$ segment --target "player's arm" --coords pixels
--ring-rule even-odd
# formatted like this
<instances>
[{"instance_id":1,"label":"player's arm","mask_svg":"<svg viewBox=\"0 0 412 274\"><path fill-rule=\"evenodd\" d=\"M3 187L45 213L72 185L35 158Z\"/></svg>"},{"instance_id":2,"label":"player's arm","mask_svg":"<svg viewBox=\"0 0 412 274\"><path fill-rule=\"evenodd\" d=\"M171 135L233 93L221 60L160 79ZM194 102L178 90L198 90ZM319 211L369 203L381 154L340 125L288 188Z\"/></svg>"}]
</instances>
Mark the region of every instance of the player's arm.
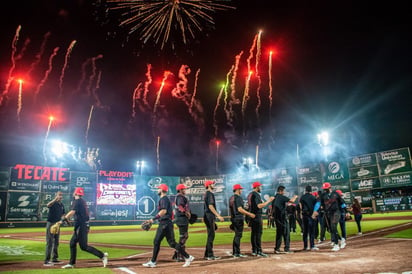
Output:
<instances>
[{"instance_id":1,"label":"player's arm","mask_svg":"<svg viewBox=\"0 0 412 274\"><path fill-rule=\"evenodd\" d=\"M152 224L154 221L159 219L167 213L167 210L165 209L161 209L157 215L152 219L149 220Z\"/></svg>"},{"instance_id":2,"label":"player's arm","mask_svg":"<svg viewBox=\"0 0 412 274\"><path fill-rule=\"evenodd\" d=\"M210 204L208 207L213 214L221 221L223 222L224 220L222 216L220 216L220 215L216 210L214 206L215 205Z\"/></svg>"},{"instance_id":3,"label":"player's arm","mask_svg":"<svg viewBox=\"0 0 412 274\"><path fill-rule=\"evenodd\" d=\"M266 202L260 203L257 205L259 209L265 207L271 203L275 198L273 196L269 198Z\"/></svg>"},{"instance_id":4,"label":"player's arm","mask_svg":"<svg viewBox=\"0 0 412 274\"><path fill-rule=\"evenodd\" d=\"M67 221L74 215L76 211L72 209L73 210L70 210L67 214L62 216L60 223L63 223L65 221L69 222Z\"/></svg>"},{"instance_id":5,"label":"player's arm","mask_svg":"<svg viewBox=\"0 0 412 274\"><path fill-rule=\"evenodd\" d=\"M298 197L298 195L294 195L289 201L289 202L294 203Z\"/></svg>"},{"instance_id":6,"label":"player's arm","mask_svg":"<svg viewBox=\"0 0 412 274\"><path fill-rule=\"evenodd\" d=\"M255 214L252 213L247 211L242 207L241 206L236 209L242 214L245 215L247 215L252 218L255 218Z\"/></svg>"},{"instance_id":7,"label":"player's arm","mask_svg":"<svg viewBox=\"0 0 412 274\"><path fill-rule=\"evenodd\" d=\"M50 208L53 204L57 202L57 196L56 194L55 198L48 203L47 202L47 207Z\"/></svg>"}]
</instances>

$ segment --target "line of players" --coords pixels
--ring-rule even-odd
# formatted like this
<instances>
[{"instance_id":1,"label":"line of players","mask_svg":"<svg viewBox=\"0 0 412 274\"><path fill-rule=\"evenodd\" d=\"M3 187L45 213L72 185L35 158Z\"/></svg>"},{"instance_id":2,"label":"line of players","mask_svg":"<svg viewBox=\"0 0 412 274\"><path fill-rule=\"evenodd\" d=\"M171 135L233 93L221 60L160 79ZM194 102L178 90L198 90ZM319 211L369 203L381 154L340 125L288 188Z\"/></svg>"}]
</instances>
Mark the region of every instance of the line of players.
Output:
<instances>
[{"instance_id":1,"label":"line of players","mask_svg":"<svg viewBox=\"0 0 412 274\"><path fill-rule=\"evenodd\" d=\"M284 195L285 187L280 185L275 196L263 201L260 195L262 184L256 181L252 185L253 190L248 195L246 208L242 196L243 187L238 183L233 186L233 194L230 198L229 205L231 228L234 232L232 255L236 258L248 257L240 251L240 245L245 223L251 228L251 236L252 256L269 257L262 250L261 241L263 229L263 208L270 205L268 223L276 226L275 254L293 253L290 249L290 235L289 218L286 210L288 205L294 204L298 196L294 195L291 199ZM337 224L343 221L348 214L346 205L340 191L332 191L331 183L324 183L322 187L324 191L317 196L312 194L312 186L307 186L304 194L300 199L304 250L318 251L314 241L318 221L321 225L321 236L320 240L324 240L326 229L330 232L333 245L332 251L337 251L346 245L346 229L341 225L343 234L341 238L337 230ZM188 199L185 192L187 187L183 184L178 185L174 211L171 201L167 196L168 186L162 183L158 188L158 194L160 198L158 202L158 213L150 222L158 221L159 223L154 240L154 246L151 260L143 264L144 267L155 267L162 240L166 238L169 246L176 250L173 258L177 261L184 261L183 267L188 267L195 258L186 252L185 244L188 238L188 229L191 213ZM74 268L76 261L76 247L78 242L81 249L98 257L102 260L104 268L108 263L108 254L88 245L87 240L89 229L89 218L87 205L83 199L84 193L84 188L76 188L73 194L74 200L70 211L66 214L62 202L62 192L57 192L55 198L48 204L49 210L46 235L46 255L44 266L50 266L60 263L57 252L59 239L59 235L50 235L50 226L55 223L65 221L73 216L75 218L74 231L70 244L71 257L69 263L61 268ZM204 214L203 219L207 229L207 238L204 256L204 260L217 260L221 258L214 255L213 244L217 227L216 220L225 221L216 208L216 202L214 192L215 181L205 181L206 192L204 198ZM179 229L179 241L175 241L173 223L175 211L177 216L175 222ZM279 250L283 239L284 245L284 251Z\"/></svg>"}]
</instances>

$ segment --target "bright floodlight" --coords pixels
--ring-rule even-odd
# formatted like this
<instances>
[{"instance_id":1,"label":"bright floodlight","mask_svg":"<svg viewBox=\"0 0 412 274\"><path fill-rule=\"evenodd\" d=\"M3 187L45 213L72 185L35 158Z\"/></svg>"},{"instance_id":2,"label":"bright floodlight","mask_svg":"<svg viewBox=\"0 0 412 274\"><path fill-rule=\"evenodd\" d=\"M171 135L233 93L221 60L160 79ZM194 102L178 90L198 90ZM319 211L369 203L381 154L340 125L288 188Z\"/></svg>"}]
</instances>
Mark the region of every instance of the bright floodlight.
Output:
<instances>
[{"instance_id":1,"label":"bright floodlight","mask_svg":"<svg viewBox=\"0 0 412 274\"><path fill-rule=\"evenodd\" d=\"M145 161L137 161L136 164L137 168L143 168L145 165Z\"/></svg>"},{"instance_id":2,"label":"bright floodlight","mask_svg":"<svg viewBox=\"0 0 412 274\"><path fill-rule=\"evenodd\" d=\"M58 157L62 157L64 154L69 153L69 145L66 143L59 140L54 140L53 142L52 140L51 151L54 155Z\"/></svg>"},{"instance_id":3,"label":"bright floodlight","mask_svg":"<svg viewBox=\"0 0 412 274\"><path fill-rule=\"evenodd\" d=\"M329 136L328 132L325 131L317 135L318 139L318 143L322 146L327 146L329 143Z\"/></svg>"}]
</instances>

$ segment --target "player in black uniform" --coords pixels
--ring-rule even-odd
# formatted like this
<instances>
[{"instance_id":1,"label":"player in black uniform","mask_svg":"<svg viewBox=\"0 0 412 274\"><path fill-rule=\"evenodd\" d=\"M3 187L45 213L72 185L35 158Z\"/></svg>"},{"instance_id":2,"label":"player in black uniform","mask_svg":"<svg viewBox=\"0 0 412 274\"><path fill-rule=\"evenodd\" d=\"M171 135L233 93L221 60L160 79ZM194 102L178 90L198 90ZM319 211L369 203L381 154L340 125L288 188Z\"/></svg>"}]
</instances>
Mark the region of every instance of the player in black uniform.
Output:
<instances>
[{"instance_id":1,"label":"player in black uniform","mask_svg":"<svg viewBox=\"0 0 412 274\"><path fill-rule=\"evenodd\" d=\"M303 225L303 236L304 250L310 250L315 251L319 250L315 245L314 241L315 235L315 221L312 217L314 207L317 201L315 197L311 194L312 188L309 184L305 189L305 193L300 199L300 203L302 210L301 212ZM309 241L310 246L308 246L308 237Z\"/></svg>"},{"instance_id":2,"label":"player in black uniform","mask_svg":"<svg viewBox=\"0 0 412 274\"><path fill-rule=\"evenodd\" d=\"M333 246L332 251L339 251L340 249L338 242L340 238L339 233L338 235L337 225L339 221L341 213L341 209L347 212L346 205L340 195L336 191L332 191L332 187L330 183L325 182L322 187L325 190L321 197L320 202L317 202L314 209L314 213L312 215L313 219L317 217L320 206L323 206L325 213L325 220L328 222L331 235L331 239L334 245Z\"/></svg>"},{"instance_id":3,"label":"player in black uniform","mask_svg":"<svg viewBox=\"0 0 412 274\"><path fill-rule=\"evenodd\" d=\"M56 234L51 234L50 229L51 226L60 221L62 217L65 213L65 209L63 203L62 204L63 195L61 191L57 191L54 199L50 201L47 205L49 210L47 219L46 230L46 253L45 257L44 266L52 266L55 264L59 264L62 262L58 260L58 251L60 231ZM52 256L52 261L49 260Z\"/></svg>"},{"instance_id":4,"label":"player in black uniform","mask_svg":"<svg viewBox=\"0 0 412 274\"><path fill-rule=\"evenodd\" d=\"M268 255L262 252L261 242L263 227L262 208L263 208L270 204L274 199L274 197L270 197L266 202L263 202L261 196L261 188L262 184L259 182L254 182L252 185L253 191L249 193L247 198L249 209L251 213L255 214L255 218L250 220L251 234L252 256L268 257Z\"/></svg>"},{"instance_id":5,"label":"player in black uniform","mask_svg":"<svg viewBox=\"0 0 412 274\"><path fill-rule=\"evenodd\" d=\"M215 197L213 193L214 186L215 182L213 181L206 181L205 184L206 192L204 198L204 221L207 228L207 240L205 252L204 257L207 260L215 260L221 258L217 256L214 256L213 247L213 243L215 236L216 225L215 222L215 218L218 218L222 222L224 221L223 217L217 212L216 207Z\"/></svg>"},{"instance_id":6,"label":"player in black uniform","mask_svg":"<svg viewBox=\"0 0 412 274\"><path fill-rule=\"evenodd\" d=\"M179 244L183 249L188 238L188 234L189 220L191 215L188 198L184 195L187 187L183 184L178 184L176 188L178 193L175 200L175 204L176 212L175 216L176 218L175 222L179 229ZM177 261L184 261L184 255L176 251L175 252L173 259Z\"/></svg>"},{"instance_id":7,"label":"player in black uniform","mask_svg":"<svg viewBox=\"0 0 412 274\"><path fill-rule=\"evenodd\" d=\"M274 215L276 227L276 237L275 252L276 254L287 253L294 253L290 249L290 235L288 219L286 215L286 204L289 202L293 202L297 199L297 194L290 199L284 195L285 186L279 185L277 191L274 201L272 203L274 210ZM285 246L284 251L286 252L280 252L280 247L282 242L282 238L283 238Z\"/></svg>"},{"instance_id":8,"label":"player in black uniform","mask_svg":"<svg viewBox=\"0 0 412 274\"><path fill-rule=\"evenodd\" d=\"M141 264L146 267L156 267L156 262L162 240L163 240L165 236L170 247L174 248L185 257L185 264L182 266L187 268L194 259L194 257L188 254L185 250L179 243L176 243L174 234L172 218L173 218L173 211L171 203L167 195L168 190L168 186L164 184L160 184L158 187L158 194L160 197L158 204L158 214L154 218L150 220L152 223L156 220L159 220L159 223L154 240L153 246L153 254L151 260L146 263Z\"/></svg>"},{"instance_id":9,"label":"player in black uniform","mask_svg":"<svg viewBox=\"0 0 412 274\"><path fill-rule=\"evenodd\" d=\"M229 206L231 217L232 226L235 233L233 241L233 252L232 250L233 257L238 258L247 257L247 255L242 254L240 251L240 242L242 237L244 225L244 215L248 215L251 219L255 218L255 214L249 212L244 209L244 203L241 195L243 187L239 184L235 184L233 187L233 191L234 193L229 200Z\"/></svg>"},{"instance_id":10,"label":"player in black uniform","mask_svg":"<svg viewBox=\"0 0 412 274\"><path fill-rule=\"evenodd\" d=\"M69 263L61 268L72 268L75 266L77 253L77 243L79 243L80 248L84 251L88 252L103 260L103 267L106 267L108 260L108 253L104 253L97 249L93 247L88 245L89 221L89 212L88 207L86 201L82 198L84 195L84 189L81 187L77 187L73 194L74 200L72 203L71 210L64 216L60 222L67 220L74 216L74 232L72 237L70 241L70 259Z\"/></svg>"}]
</instances>

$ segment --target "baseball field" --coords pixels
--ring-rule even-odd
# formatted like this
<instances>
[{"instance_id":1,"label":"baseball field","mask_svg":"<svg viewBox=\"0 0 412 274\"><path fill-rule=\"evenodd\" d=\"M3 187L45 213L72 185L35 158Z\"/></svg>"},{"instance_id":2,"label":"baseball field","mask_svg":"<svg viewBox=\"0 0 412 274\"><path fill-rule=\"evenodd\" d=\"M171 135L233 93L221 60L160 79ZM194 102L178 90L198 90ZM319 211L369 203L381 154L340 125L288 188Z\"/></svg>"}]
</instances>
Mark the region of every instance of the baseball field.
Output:
<instances>
[{"instance_id":1,"label":"baseball field","mask_svg":"<svg viewBox=\"0 0 412 274\"><path fill-rule=\"evenodd\" d=\"M347 221L347 247L337 252L332 252L329 240L318 245L320 251L303 251L302 237L298 225L296 233L291 232L291 248L294 254L274 254L275 229L267 228L265 220L262 244L265 253L269 254L268 258L250 256L250 228L245 227L241 247L243 253L249 255L247 258L233 258L231 255L233 235L229 228L229 222L218 223L218 228L214 244L215 255L223 258L215 261L203 261L204 246L206 241L206 230L204 224L200 222L190 226L187 247L188 253L194 256L195 260L189 268L182 268L182 262L172 261L173 250L167 246L166 240L163 242L156 268L148 269L140 266L151 258L152 244L156 228L156 224L148 231L143 231L139 225L123 226L92 226L89 236L89 244L109 254L109 263L107 268L103 268L100 260L78 248L78 261L74 269L61 269L61 265L43 267L45 244L45 228L4 228L0 230L0 272L5 273L117 273L244 273L293 273L412 273L412 211L404 212L377 214L364 214L362 222L363 235L357 235L356 222ZM59 259L67 263L69 258L69 242L73 227L62 227L59 248ZM179 235L175 229L177 240ZM327 239L331 238L327 232Z\"/></svg>"}]
</instances>

